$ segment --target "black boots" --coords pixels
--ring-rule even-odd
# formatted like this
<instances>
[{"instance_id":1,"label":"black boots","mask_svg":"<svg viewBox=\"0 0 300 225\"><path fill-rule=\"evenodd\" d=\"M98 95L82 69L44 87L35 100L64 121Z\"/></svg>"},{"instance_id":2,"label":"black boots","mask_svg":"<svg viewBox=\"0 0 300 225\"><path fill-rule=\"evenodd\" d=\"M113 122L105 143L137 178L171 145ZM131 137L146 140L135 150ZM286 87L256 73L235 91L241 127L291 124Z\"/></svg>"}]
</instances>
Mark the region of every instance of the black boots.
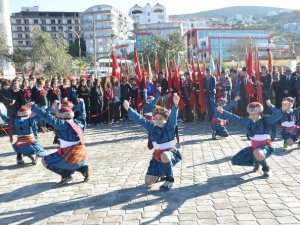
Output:
<instances>
[{"instance_id":1,"label":"black boots","mask_svg":"<svg viewBox=\"0 0 300 225\"><path fill-rule=\"evenodd\" d=\"M84 182L88 182L90 180L91 176L91 170L89 166L87 165L85 166L84 166L77 170L78 171L84 176Z\"/></svg>"},{"instance_id":2,"label":"black boots","mask_svg":"<svg viewBox=\"0 0 300 225\"><path fill-rule=\"evenodd\" d=\"M173 177L169 176L170 177L166 177L165 180L164 184L160 186L160 190L163 191L167 191L171 189L173 187L174 179Z\"/></svg>"}]
</instances>

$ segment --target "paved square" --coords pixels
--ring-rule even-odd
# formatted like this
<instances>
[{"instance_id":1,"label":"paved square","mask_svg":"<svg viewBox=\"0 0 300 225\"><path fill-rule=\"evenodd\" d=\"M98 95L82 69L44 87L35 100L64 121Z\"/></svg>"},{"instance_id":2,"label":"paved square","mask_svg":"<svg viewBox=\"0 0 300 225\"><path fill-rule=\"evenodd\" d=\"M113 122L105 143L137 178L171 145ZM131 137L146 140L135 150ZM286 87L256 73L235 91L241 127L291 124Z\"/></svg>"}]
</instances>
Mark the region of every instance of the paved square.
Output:
<instances>
[{"instance_id":1,"label":"paved square","mask_svg":"<svg viewBox=\"0 0 300 225\"><path fill-rule=\"evenodd\" d=\"M261 173L251 173L252 168L232 166L230 162L231 156L249 144L244 135L244 129L234 125L230 125L229 129L231 136L225 139L210 140L210 124L197 122L180 124L180 137L182 146L183 160L174 168L175 182L173 189L165 193L159 191L159 184L155 184L149 189L143 185L144 179L151 153L147 148L147 136L143 129L131 122L126 122L118 124L97 126L88 128L85 132L85 136L90 156L90 163L93 169L93 177L89 183L82 183L83 177L77 172L71 184L60 187L56 185L60 177L42 167L42 165L32 166L29 159L25 158L26 166L16 166L16 157L7 137L0 137L0 224L105 224L113 225L160 224L164 225L215 224L258 224L262 225L283 224L299 224L300 216L300 156L299 149L293 148L286 150L281 149L282 141L277 141L273 144L276 149L269 161L271 169L270 178L264 180ZM39 142L51 153L56 149L52 144L54 134L51 132L39 135Z\"/></svg>"}]
</instances>

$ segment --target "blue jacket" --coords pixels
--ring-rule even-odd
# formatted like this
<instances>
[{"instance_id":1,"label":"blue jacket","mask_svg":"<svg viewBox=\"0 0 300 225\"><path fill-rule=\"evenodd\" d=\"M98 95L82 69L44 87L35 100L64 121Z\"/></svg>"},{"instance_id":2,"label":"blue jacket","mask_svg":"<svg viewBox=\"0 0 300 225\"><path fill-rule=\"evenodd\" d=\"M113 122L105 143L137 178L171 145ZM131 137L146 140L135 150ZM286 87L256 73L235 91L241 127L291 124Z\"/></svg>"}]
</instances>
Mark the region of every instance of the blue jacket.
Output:
<instances>
[{"instance_id":1,"label":"blue jacket","mask_svg":"<svg viewBox=\"0 0 300 225\"><path fill-rule=\"evenodd\" d=\"M237 105L237 101L233 100L231 101L222 108L227 111L229 111L230 110ZM217 107L215 107L214 110L214 117L217 119L225 119L224 116L224 114L222 114L217 111Z\"/></svg>"},{"instance_id":2,"label":"blue jacket","mask_svg":"<svg viewBox=\"0 0 300 225\"><path fill-rule=\"evenodd\" d=\"M146 113L154 112L153 111L160 97L161 93L159 91L156 95L153 101L152 101L148 103L147 102L146 100L148 96L147 97L147 92L144 91L144 100L143 111L144 115Z\"/></svg>"},{"instance_id":3,"label":"blue jacket","mask_svg":"<svg viewBox=\"0 0 300 225\"><path fill-rule=\"evenodd\" d=\"M128 117L146 129L149 134L149 140L154 141L159 144L165 143L171 141L175 139L175 129L177 125L177 118L178 110L179 109L174 106L172 106L171 112L169 116L168 120L164 126L163 127L159 127L154 123L147 120L131 108L129 108L128 113Z\"/></svg>"},{"instance_id":4,"label":"blue jacket","mask_svg":"<svg viewBox=\"0 0 300 225\"><path fill-rule=\"evenodd\" d=\"M12 123L13 125L14 133L19 136L27 136L33 134L37 137L37 124L39 121L39 117L36 116L31 118L18 118L12 119L0 113L0 116L4 122L8 124Z\"/></svg>"},{"instance_id":5,"label":"blue jacket","mask_svg":"<svg viewBox=\"0 0 300 225\"><path fill-rule=\"evenodd\" d=\"M216 78L213 76L209 76L208 78L208 76L204 78L204 89L206 89L205 94L208 95L212 95L216 94Z\"/></svg>"},{"instance_id":6,"label":"blue jacket","mask_svg":"<svg viewBox=\"0 0 300 225\"><path fill-rule=\"evenodd\" d=\"M61 119L59 119L49 113L45 110L41 108L34 104L32 107L32 111L43 120L47 123L52 126L56 129L56 134L59 139L62 139L70 142L79 141L79 137L78 137L76 132L73 129L65 120ZM81 129L83 131L85 127L85 121L86 117L85 106L83 102L81 102L75 107L79 109L79 115L74 121Z\"/></svg>"},{"instance_id":7,"label":"blue jacket","mask_svg":"<svg viewBox=\"0 0 300 225\"><path fill-rule=\"evenodd\" d=\"M270 132L271 125L275 123L279 120L280 120L283 114L282 110L281 109L277 109L272 115L263 116L263 117L255 122L250 119L251 118L243 118L226 111L223 112L224 118L238 125L245 126L246 128L246 134L248 137L252 137L256 134L269 134Z\"/></svg>"},{"instance_id":8,"label":"blue jacket","mask_svg":"<svg viewBox=\"0 0 300 225\"><path fill-rule=\"evenodd\" d=\"M300 112L300 107L298 108L293 109L290 113L286 112L284 113L282 117L279 121L281 123L285 122L286 121L290 122L291 121L295 121L296 123L298 115Z\"/></svg>"}]
</instances>

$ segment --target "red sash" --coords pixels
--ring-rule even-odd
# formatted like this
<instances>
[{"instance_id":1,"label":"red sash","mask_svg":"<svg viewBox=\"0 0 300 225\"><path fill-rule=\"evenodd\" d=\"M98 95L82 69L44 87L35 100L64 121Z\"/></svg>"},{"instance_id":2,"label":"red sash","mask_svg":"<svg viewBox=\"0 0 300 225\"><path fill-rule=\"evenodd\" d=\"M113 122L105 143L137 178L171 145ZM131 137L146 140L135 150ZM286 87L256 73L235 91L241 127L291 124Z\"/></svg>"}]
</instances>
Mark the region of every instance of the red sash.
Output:
<instances>
[{"instance_id":1,"label":"red sash","mask_svg":"<svg viewBox=\"0 0 300 225\"><path fill-rule=\"evenodd\" d=\"M271 140L269 139L265 139L267 140L256 141L258 140L251 140L251 150L253 151L258 147L266 145L271 145Z\"/></svg>"},{"instance_id":2,"label":"red sash","mask_svg":"<svg viewBox=\"0 0 300 225\"><path fill-rule=\"evenodd\" d=\"M172 151L177 149L174 147L169 149L163 150L154 150L152 154L155 159L159 161L161 161L161 156L163 152L168 151Z\"/></svg>"},{"instance_id":3,"label":"red sash","mask_svg":"<svg viewBox=\"0 0 300 225\"><path fill-rule=\"evenodd\" d=\"M57 149L57 153L63 157L65 161L71 164L78 164L82 162L83 161L87 160L88 156L87 150L86 149L84 145L80 144L76 144L65 148L59 148Z\"/></svg>"},{"instance_id":4,"label":"red sash","mask_svg":"<svg viewBox=\"0 0 300 225\"><path fill-rule=\"evenodd\" d=\"M35 138L32 136L27 136L25 137L19 137L17 138L17 142L14 144L18 147L23 147L34 143L35 142Z\"/></svg>"},{"instance_id":5,"label":"red sash","mask_svg":"<svg viewBox=\"0 0 300 225\"><path fill-rule=\"evenodd\" d=\"M218 118L213 117L211 121L212 124L218 124L222 126L226 125L226 120L222 119L216 119Z\"/></svg>"},{"instance_id":6,"label":"red sash","mask_svg":"<svg viewBox=\"0 0 300 225\"><path fill-rule=\"evenodd\" d=\"M293 135L296 135L297 133L298 126L294 125L290 127L288 127L282 126L282 130L285 132L289 133Z\"/></svg>"}]
</instances>

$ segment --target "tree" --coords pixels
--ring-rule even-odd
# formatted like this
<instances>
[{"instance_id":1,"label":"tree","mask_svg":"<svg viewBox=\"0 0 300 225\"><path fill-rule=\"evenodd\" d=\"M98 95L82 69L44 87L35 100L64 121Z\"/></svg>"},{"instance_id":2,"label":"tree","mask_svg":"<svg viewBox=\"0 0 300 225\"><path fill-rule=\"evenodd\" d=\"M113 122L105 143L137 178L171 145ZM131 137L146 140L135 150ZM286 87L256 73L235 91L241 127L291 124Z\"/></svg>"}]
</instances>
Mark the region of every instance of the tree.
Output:
<instances>
[{"instance_id":1,"label":"tree","mask_svg":"<svg viewBox=\"0 0 300 225\"><path fill-rule=\"evenodd\" d=\"M17 69L18 67L18 69L22 68L22 67L26 62L27 56L27 52L24 50L19 48L15 48L13 52L10 57L16 68Z\"/></svg>"},{"instance_id":2,"label":"tree","mask_svg":"<svg viewBox=\"0 0 300 225\"><path fill-rule=\"evenodd\" d=\"M72 66L72 57L68 54L67 47L68 47L66 41L61 37L54 37L49 34L50 33L42 32L37 28L34 28L32 35L32 61L40 63L44 66L45 75L51 78L58 75L65 76L70 75Z\"/></svg>"},{"instance_id":3,"label":"tree","mask_svg":"<svg viewBox=\"0 0 300 225\"><path fill-rule=\"evenodd\" d=\"M169 34L167 38L165 39L159 35L153 35L151 39L149 40L143 40L144 44L142 54L142 55L146 64L148 57L152 67L154 67L155 58L156 50L158 54L159 63L162 69L165 65L167 57L171 60L177 60L177 59L179 52L183 51L184 49L184 43L180 33L178 32L174 32L170 34Z\"/></svg>"},{"instance_id":4,"label":"tree","mask_svg":"<svg viewBox=\"0 0 300 225\"><path fill-rule=\"evenodd\" d=\"M79 39L77 38L74 43L70 44L68 48L68 53L73 57L79 57ZM80 42L81 54L82 58L84 56L86 56L86 46L85 42L83 38L80 38Z\"/></svg>"}]
</instances>

